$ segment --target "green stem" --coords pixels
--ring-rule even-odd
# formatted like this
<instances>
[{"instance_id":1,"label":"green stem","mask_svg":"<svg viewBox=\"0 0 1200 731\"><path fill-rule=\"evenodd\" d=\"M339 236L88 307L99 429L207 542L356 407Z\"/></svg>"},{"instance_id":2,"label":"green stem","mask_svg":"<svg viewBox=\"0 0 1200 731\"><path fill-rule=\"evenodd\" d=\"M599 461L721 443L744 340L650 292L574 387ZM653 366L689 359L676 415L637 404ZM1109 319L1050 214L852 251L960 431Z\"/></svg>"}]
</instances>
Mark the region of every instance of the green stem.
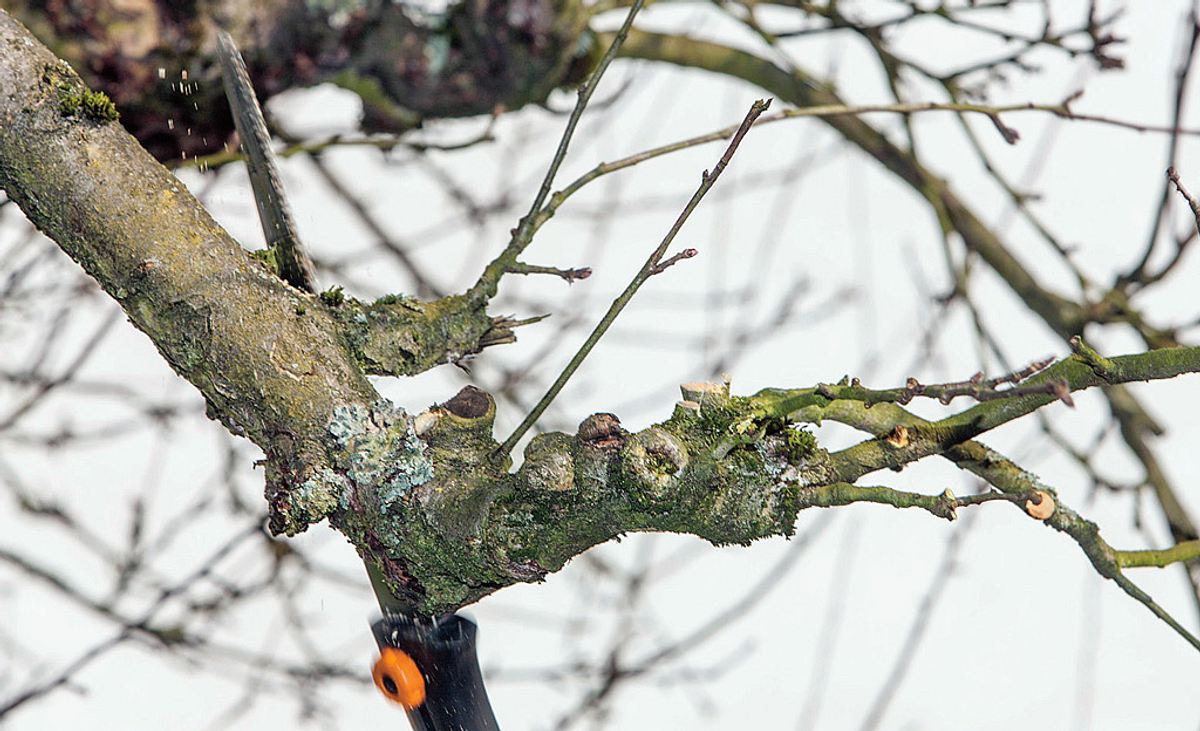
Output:
<instances>
[{"instance_id":1,"label":"green stem","mask_svg":"<svg viewBox=\"0 0 1200 731\"><path fill-rule=\"evenodd\" d=\"M955 521L957 508L994 501L1021 502L1025 500L1025 495L1013 496L998 492L992 492L961 497L956 496L948 489L937 495L908 492L885 486L863 486L846 483L835 483L801 490L798 503L801 509L809 507L833 507L865 502L889 505L896 508L917 508L925 510L937 517Z\"/></svg>"},{"instance_id":2,"label":"green stem","mask_svg":"<svg viewBox=\"0 0 1200 731\"><path fill-rule=\"evenodd\" d=\"M1179 543L1171 547L1164 549L1114 551L1115 559L1118 565L1123 568L1156 567L1162 568L1172 564L1200 559L1200 540L1194 540Z\"/></svg>"}]
</instances>

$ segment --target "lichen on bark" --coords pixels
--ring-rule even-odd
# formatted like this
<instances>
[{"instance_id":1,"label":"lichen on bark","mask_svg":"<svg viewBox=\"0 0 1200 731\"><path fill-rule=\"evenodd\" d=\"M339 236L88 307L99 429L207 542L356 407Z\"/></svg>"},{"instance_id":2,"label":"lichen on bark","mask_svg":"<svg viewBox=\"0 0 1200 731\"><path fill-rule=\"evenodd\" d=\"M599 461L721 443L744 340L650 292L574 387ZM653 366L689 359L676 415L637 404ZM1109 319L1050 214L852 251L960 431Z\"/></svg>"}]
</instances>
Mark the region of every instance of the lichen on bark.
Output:
<instances>
[{"instance_id":1,"label":"lichen on bark","mask_svg":"<svg viewBox=\"0 0 1200 731\"><path fill-rule=\"evenodd\" d=\"M696 534L716 544L743 544L772 535L790 535L800 502L798 488L810 466L825 455L809 440L798 450L793 431L780 419L759 420L756 399L724 396L708 399L697 414L679 415L635 433L626 432L612 414L597 414L584 421L577 434L549 433L536 436L527 447L523 464L515 473L493 458L498 444L491 433L495 407L490 396L470 387L456 398L411 420L432 466L432 477L409 492L396 511L380 514L354 509L338 511L332 518L385 577L391 591L422 612L451 610L512 583L538 580L590 547L632 531L670 531ZM470 402L482 400L484 407L468 408Z\"/></svg>"},{"instance_id":2,"label":"lichen on bark","mask_svg":"<svg viewBox=\"0 0 1200 731\"><path fill-rule=\"evenodd\" d=\"M339 323L350 351L364 372L375 375L416 375L439 365L457 362L480 351L486 344L485 336L497 325L486 311L487 300L465 295L453 295L430 301L395 295L390 295L367 304L352 298L341 298L331 311Z\"/></svg>"},{"instance_id":3,"label":"lichen on bark","mask_svg":"<svg viewBox=\"0 0 1200 731\"><path fill-rule=\"evenodd\" d=\"M431 461L426 457L423 443L416 436L407 413L382 398L369 407L358 404L336 406L326 429L329 445L329 466L318 467L303 481L287 490L276 505L281 531L292 535L338 511L385 515L398 512L405 497L416 487L429 481L433 475Z\"/></svg>"}]
</instances>

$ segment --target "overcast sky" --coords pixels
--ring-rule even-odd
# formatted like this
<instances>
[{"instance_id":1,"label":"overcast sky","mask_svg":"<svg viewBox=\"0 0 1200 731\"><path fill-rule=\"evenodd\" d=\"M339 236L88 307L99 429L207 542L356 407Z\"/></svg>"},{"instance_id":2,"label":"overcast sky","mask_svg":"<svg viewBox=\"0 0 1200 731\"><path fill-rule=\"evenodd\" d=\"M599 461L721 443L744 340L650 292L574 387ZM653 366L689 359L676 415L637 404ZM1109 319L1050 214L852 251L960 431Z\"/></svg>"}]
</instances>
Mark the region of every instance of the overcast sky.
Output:
<instances>
[{"instance_id":1,"label":"overcast sky","mask_svg":"<svg viewBox=\"0 0 1200 731\"><path fill-rule=\"evenodd\" d=\"M617 691L609 728L860 728L936 576L952 572L930 614L921 646L879 729L1197 729L1200 655L1116 587L1098 578L1074 543L1003 504L989 504L954 524L881 506L805 511L794 538L719 549L685 536L634 536L598 548L540 585L509 588L473 606L495 709L505 729L545 729L593 684L523 679L522 673L599 657L622 626L620 574L600 572L661 564L630 617L636 630L623 655L631 663L721 615L789 554L798 558L762 601L733 617L712 639ZM813 121L795 120L756 128L678 241L701 252L648 284L547 414L543 427L569 430L593 411L615 411L630 430L668 418L680 383L728 371L737 393L829 382L851 373L878 387L964 378L984 366L967 311L955 307L936 328L936 358L927 358L921 337L949 283L936 223L913 193ZM593 277L573 285L530 278L505 284L509 301L555 313L550 323L520 331L520 343L487 351L473 365L477 384L493 387L504 367L530 368L526 404L557 374L572 350L562 346L532 365L528 360L559 336L553 321L596 321L659 239L720 149L710 145L646 164L586 188L541 232L526 258L536 264L593 267ZM128 500L151 484L147 519L161 521L211 487L225 441L192 388L172 373L146 338L121 319L84 371L91 378L121 378L144 394L188 403L197 415L168 434L147 432L57 454L0 442L0 455L40 492L78 505L96 534L121 536L128 526ZM1104 283L1141 254L1166 162L1165 138L1033 114L1011 114L1021 142L1007 146L985 118L971 122L1000 167L1044 196L1034 209L1063 240L1077 246L1081 268ZM128 645L91 666L67 689L14 715L10 728L205 728L240 697L252 670L212 675L145 647ZM704 73L617 62L596 97L618 101L587 116L559 179L565 183L599 162L737 122L761 91ZM447 289L469 283L516 219L448 228L463 215L426 167L403 154L386 163L375 149L332 152L333 167ZM1127 69L1111 74L1046 53L1041 75L1016 77L993 101L1056 102L1086 84L1078 110L1165 125L1187 2L1130 3L1121 24ZM345 263L341 284L364 298L413 286L330 195L308 160L296 156L282 165L301 233L319 257ZM500 120L495 143L431 157L458 185L484 199L507 189L520 209L531 199L565 117L529 109ZM1027 418L983 439L1036 472L1121 549L1167 539L1157 508L1146 500L1140 532L1129 495L1089 494L1087 477ZM112 628L0 567L0 624L39 658L37 667L0 672L0 695L53 672ZM922 153L1043 281L1075 295L1068 273L1011 210L947 114L917 120ZM1194 515L1200 514L1199 380L1189 377L1135 388L1170 431L1154 444ZM296 599L324 653L367 669L375 654L368 628L374 602L363 577L360 591L295 587ZM973 295L1014 366L1067 350L990 272L979 272ZM842 94L859 103L887 101L886 86L860 45L837 35L786 45L795 62L819 74L834 70ZM352 130L358 106L348 93L324 87L277 99L271 109L296 134ZM184 175L230 231L252 248L262 243L245 174L233 166L214 176ZM30 524L0 499L0 546L43 546L46 563L84 583L97 570L44 524ZM219 637L229 645L301 654L272 603L263 600L224 620ZM989 55L980 37L930 23L899 38L899 50L936 66ZM403 728L405 720L364 683L329 688L339 728ZM464 375L449 367L413 379L377 381L380 391L414 413L455 393ZM1163 324L1194 318L1200 260L1193 254L1145 308ZM862 480L932 493L976 489L967 474L932 460ZM153 561L167 574L181 574L233 531L215 521L190 526ZM715 13L703 8L651 8L641 24L754 44ZM1052 423L1083 446L1106 424L1107 408L1097 394L1082 394L1074 411L1058 403L1044 409ZM1144 569L1133 578L1194 631L1198 621L1180 572ZM29 418L27 429L109 423L114 415L57 398ZM296 539L349 576L362 572L351 546L324 525ZM265 696L230 728L288 725L297 716L294 699ZM44 331L0 314L0 335L15 345L0 363L15 368ZM1119 479L1137 479L1140 470L1112 435L1096 464ZM247 500L262 500L255 449L243 444L237 464ZM81 340L116 307L96 298L68 324ZM1099 329L1088 336L1105 353L1133 352L1140 344L1126 332ZM1200 191L1198 143L1184 138L1177 163L1184 180ZM437 138L464 139L482 130L481 120L433 128ZM828 425L816 433L832 449L857 440L849 430ZM496 430L505 433L525 414L504 401ZM20 236L18 217L4 213L0 244ZM786 300L796 305L785 329L768 325ZM1061 2L1060 23L1079 18L1081 3ZM946 413L938 404L913 404L922 415ZM1184 126L1200 127L1200 114L1189 107ZM25 655L8 646L15 668ZM1176 207L1175 231L1188 220Z\"/></svg>"}]
</instances>

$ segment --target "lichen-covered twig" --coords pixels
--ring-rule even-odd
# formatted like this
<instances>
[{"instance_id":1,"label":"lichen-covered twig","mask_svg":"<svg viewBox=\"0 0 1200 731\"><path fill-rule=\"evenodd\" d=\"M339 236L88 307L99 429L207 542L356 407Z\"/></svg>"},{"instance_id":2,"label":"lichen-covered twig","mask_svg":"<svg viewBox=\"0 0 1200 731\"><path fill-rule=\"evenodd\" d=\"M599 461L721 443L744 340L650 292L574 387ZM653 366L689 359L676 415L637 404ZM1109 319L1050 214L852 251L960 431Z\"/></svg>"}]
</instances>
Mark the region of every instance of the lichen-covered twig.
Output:
<instances>
[{"instance_id":1,"label":"lichen-covered twig","mask_svg":"<svg viewBox=\"0 0 1200 731\"><path fill-rule=\"evenodd\" d=\"M1112 580L1130 596L1142 604L1199 651L1200 640L1141 589L1122 573L1121 552L1116 551L1104 541L1096 524L1084 518L1060 503L1055 511L1045 522L1051 527L1071 537L1081 548L1098 574ZM947 452L947 458L984 479L1004 493L1027 494L1032 490L1050 491L1038 478L995 451L975 441L969 441ZM1185 546L1179 553L1186 554L1195 549ZM1188 559L1180 556L1179 561Z\"/></svg>"},{"instance_id":2,"label":"lichen-covered twig","mask_svg":"<svg viewBox=\"0 0 1200 731\"><path fill-rule=\"evenodd\" d=\"M865 486L846 483L834 483L801 490L800 507L826 507L843 506L859 503L872 503L889 505L898 508L917 508L925 510L937 517L955 521L959 508L995 501L1022 503L1028 498L1024 496L1015 496L997 492L990 492L957 497L949 488L938 494L928 494L908 492L885 486Z\"/></svg>"},{"instance_id":3,"label":"lichen-covered twig","mask_svg":"<svg viewBox=\"0 0 1200 731\"><path fill-rule=\"evenodd\" d=\"M458 362L481 351L486 347L515 341L514 328L526 323L490 316L479 303L464 295L452 295L433 300L426 300L390 294L368 304L345 296L337 300L337 304L328 308L339 323L347 346L365 373L376 375L406 376L419 374L439 365Z\"/></svg>"},{"instance_id":4,"label":"lichen-covered twig","mask_svg":"<svg viewBox=\"0 0 1200 731\"><path fill-rule=\"evenodd\" d=\"M851 482L872 471L899 466L918 458L941 452L1057 400L1057 395L1036 393L984 402L964 411L937 421L922 424L897 421L885 402L868 409L863 402L838 397L840 386L824 386L825 396L817 389L769 390L759 396L766 416L795 418L807 421L821 418L831 403L844 410L858 402L863 425L883 438L898 422L907 426L907 438L900 448L879 439L864 442L830 456L839 480ZM1078 354L1061 360L1030 379L1030 384L1059 381L1066 383L1070 391L1200 371L1200 347L1163 349L1108 359L1111 367L1100 374Z\"/></svg>"},{"instance_id":5,"label":"lichen-covered twig","mask_svg":"<svg viewBox=\"0 0 1200 731\"><path fill-rule=\"evenodd\" d=\"M924 384L911 376L903 388L883 389L870 389L863 387L857 377L835 387L827 385L818 386L818 392L827 397L860 400L869 406L876 403L891 402L905 405L917 397L935 398L944 405L949 405L956 397L965 396L980 401L1009 398L1033 394L1047 394L1055 396L1069 406L1073 406L1068 386L1064 381L1051 381L1030 385L1021 382L1055 362L1053 358L1033 362L1023 369L988 379L980 371L967 380L940 384ZM1004 384L1013 384L1007 388L997 388Z\"/></svg>"},{"instance_id":6,"label":"lichen-covered twig","mask_svg":"<svg viewBox=\"0 0 1200 731\"><path fill-rule=\"evenodd\" d=\"M937 451L956 465L981 477L1035 518L1068 535L1077 543L1100 575L1114 581L1129 595L1144 605L1196 648L1200 650L1200 641L1120 571L1125 566L1164 566L1174 563L1195 561L1200 548L1194 540L1160 551L1116 551L1101 538L1098 527L1058 501L1050 488L1033 475L994 450L973 439ZM896 447L896 440L885 437L882 441L892 450L901 451L910 444L908 435L935 433L938 422L925 421L895 405L884 403L868 409L861 401L838 400L808 406L792 416L803 421L818 421L825 418L849 424L872 433L890 435L886 425L893 424L892 431L903 427L906 437L903 445ZM919 507L940 517L953 518L957 503L968 498L953 498L953 494L936 496L834 483L810 492L829 505L846 504L862 501L890 504L896 507ZM829 455L831 461L858 459L853 449Z\"/></svg>"}]
</instances>

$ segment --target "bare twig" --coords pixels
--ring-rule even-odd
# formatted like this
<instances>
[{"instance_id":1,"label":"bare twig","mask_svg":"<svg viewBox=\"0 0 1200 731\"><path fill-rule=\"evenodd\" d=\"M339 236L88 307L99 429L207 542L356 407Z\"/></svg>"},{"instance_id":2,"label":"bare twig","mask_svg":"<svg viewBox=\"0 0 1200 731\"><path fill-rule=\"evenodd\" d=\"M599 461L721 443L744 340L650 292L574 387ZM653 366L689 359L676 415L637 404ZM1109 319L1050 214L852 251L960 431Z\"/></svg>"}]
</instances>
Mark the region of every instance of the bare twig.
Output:
<instances>
[{"instance_id":1,"label":"bare twig","mask_svg":"<svg viewBox=\"0 0 1200 731\"><path fill-rule=\"evenodd\" d=\"M276 157L285 159L298 155L313 155L337 148L373 148L385 153L401 148L418 153L460 151L480 144L495 142L493 125L489 124L482 132L457 142L439 143L408 140L398 135L368 135L339 133L317 139L299 140L290 135L279 135L287 145L276 152ZM203 171L215 170L233 163L246 160L246 155L231 149L206 155L180 160L168 166L179 169L194 168Z\"/></svg>"},{"instance_id":2,"label":"bare twig","mask_svg":"<svg viewBox=\"0 0 1200 731\"><path fill-rule=\"evenodd\" d=\"M548 274L560 277L569 284L577 280L585 279L591 276L592 270L588 267L565 269L547 266L532 265L521 262L515 262L509 269L509 273L526 275L531 274Z\"/></svg>"},{"instance_id":3,"label":"bare twig","mask_svg":"<svg viewBox=\"0 0 1200 731\"><path fill-rule=\"evenodd\" d=\"M756 123L760 125L796 118L823 118L885 113L908 115L932 112L956 112L962 114L978 114L989 118L997 128L1003 130L1006 141L1015 142L1020 134L1000 120L1000 114L1028 112L1049 113L1066 120L1099 123L1140 132L1171 132L1172 128L1127 121L1100 115L1077 113L1069 105L1079 96L1077 92L1058 104L1041 104L1029 103L996 106L965 102L915 102L849 105L838 104L809 106L785 110L769 115L765 115ZM558 212L563 203L586 185L601 177L659 157L701 145L726 139L737 130L737 125L731 125L711 132L642 151L614 161L601 163L552 195L535 216L532 225L535 232ZM1181 129L1179 134L1200 136L1200 129Z\"/></svg>"},{"instance_id":4,"label":"bare twig","mask_svg":"<svg viewBox=\"0 0 1200 731\"><path fill-rule=\"evenodd\" d=\"M1196 224L1197 230L1200 230L1200 203L1184 186L1176 169L1172 167L1167 170L1167 177L1170 183L1172 183L1181 196L1186 200L1193 214Z\"/></svg>"},{"instance_id":5,"label":"bare twig","mask_svg":"<svg viewBox=\"0 0 1200 731\"><path fill-rule=\"evenodd\" d=\"M1054 380L1030 385L1020 384L1026 379L1043 370L1054 362L1054 357L1033 362L1024 368L986 380L982 372L975 373L969 380L937 384L923 384L911 376L902 388L876 390L862 387L860 381L856 378L835 387L825 384L818 386L817 392L829 399L839 398L863 401L867 405L886 402L906 404L916 397L934 398L946 406L959 396L966 396L981 401L1016 397L1035 394L1051 394L1069 406L1074 406L1069 387L1064 380ZM1014 384L1007 388L997 388L1005 384Z\"/></svg>"},{"instance_id":6,"label":"bare twig","mask_svg":"<svg viewBox=\"0 0 1200 731\"><path fill-rule=\"evenodd\" d=\"M1184 49L1176 71L1173 97L1172 124L1168 130L1170 134L1167 152L1167 164L1171 167L1175 166L1179 145L1179 138L1184 132L1180 127L1187 98L1186 93L1200 41L1200 18L1197 14L1197 10L1194 6L1188 13ZM1171 181L1167 181L1162 188L1142 257L1133 269L1117 278L1116 287L1122 287L1142 280L1157 244L1162 226L1169 206Z\"/></svg>"},{"instance_id":7,"label":"bare twig","mask_svg":"<svg viewBox=\"0 0 1200 731\"><path fill-rule=\"evenodd\" d=\"M653 267L650 273L651 276L660 274L681 260L691 258L697 255L698 251L693 248L687 248L668 258L662 261Z\"/></svg>"},{"instance_id":8,"label":"bare twig","mask_svg":"<svg viewBox=\"0 0 1200 731\"><path fill-rule=\"evenodd\" d=\"M633 21L646 0L635 0L628 12L625 21L613 38L607 51L587 81L579 89L577 102L569 118L555 154L529 211L521 220L505 250L486 267L474 289L489 298L495 295L500 279L516 261L521 252L529 245L536 230L534 221L549 194L558 170L565 158L576 127L602 77L620 49L632 26Z\"/></svg>"},{"instance_id":9,"label":"bare twig","mask_svg":"<svg viewBox=\"0 0 1200 731\"><path fill-rule=\"evenodd\" d=\"M608 311L548 390L521 423L496 451L496 455L507 456L520 439L532 426L554 399L645 281L659 272L658 268L663 262L663 256L684 224L727 166L743 139L757 119L769 107L769 100L759 100L753 104L720 159L712 170L703 173L700 185L657 248L653 251L630 283L611 305Z\"/></svg>"}]
</instances>

